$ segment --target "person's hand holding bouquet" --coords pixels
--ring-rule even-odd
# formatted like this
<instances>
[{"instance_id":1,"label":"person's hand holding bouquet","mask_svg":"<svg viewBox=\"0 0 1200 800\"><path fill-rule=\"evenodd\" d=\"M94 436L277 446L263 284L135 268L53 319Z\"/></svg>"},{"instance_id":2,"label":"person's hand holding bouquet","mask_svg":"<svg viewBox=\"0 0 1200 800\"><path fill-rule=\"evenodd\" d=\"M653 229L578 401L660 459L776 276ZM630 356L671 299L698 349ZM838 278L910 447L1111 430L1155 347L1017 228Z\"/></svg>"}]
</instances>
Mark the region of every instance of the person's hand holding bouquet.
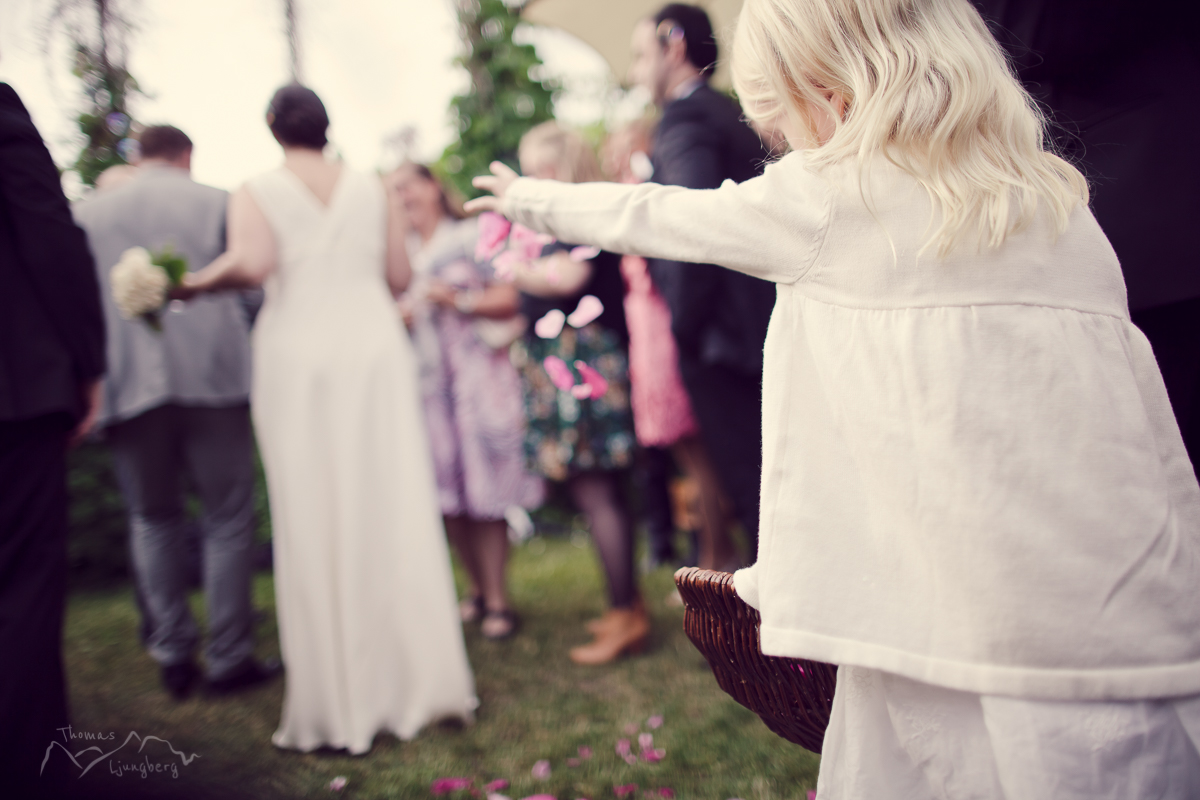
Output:
<instances>
[{"instance_id":1,"label":"person's hand holding bouquet","mask_svg":"<svg viewBox=\"0 0 1200 800\"><path fill-rule=\"evenodd\" d=\"M126 250L109 274L113 298L119 312L123 318L128 320L143 319L156 331L161 331L161 312L169 299L172 288L180 286L188 268L187 259L178 254L169 245L154 254L142 247L136 247Z\"/></svg>"}]
</instances>

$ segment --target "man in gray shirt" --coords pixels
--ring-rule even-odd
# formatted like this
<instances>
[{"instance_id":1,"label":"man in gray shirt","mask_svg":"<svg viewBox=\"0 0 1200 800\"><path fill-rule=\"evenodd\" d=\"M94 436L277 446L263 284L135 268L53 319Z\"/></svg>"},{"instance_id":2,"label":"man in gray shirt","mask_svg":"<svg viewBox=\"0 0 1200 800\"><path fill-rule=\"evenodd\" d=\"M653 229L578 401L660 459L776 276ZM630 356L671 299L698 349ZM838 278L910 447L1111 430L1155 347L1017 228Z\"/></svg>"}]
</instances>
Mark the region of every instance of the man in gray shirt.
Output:
<instances>
[{"instance_id":1,"label":"man in gray shirt","mask_svg":"<svg viewBox=\"0 0 1200 800\"><path fill-rule=\"evenodd\" d=\"M136 177L117 188L97 194L76 206L75 217L88 235L101 282L108 339L108 372L103 386L99 421L111 445L119 481L129 512L134 572L149 621L148 651L161 667L163 685L177 700L187 696L201 675L193 657L200 636L187 601L185 484L199 495L202 557L210 636L205 654L209 687L218 693L264 682L278 672L278 665L263 665L253 659L254 637L251 598L255 476L249 398L251 363L247 320L236 293L217 293L184 303L174 302L161 314L161 332L141 320L122 320L113 301L108 274L127 248L141 246L153 252L169 246L187 259L190 270L202 268L224 251L227 192L194 182L190 176L192 142L181 130L168 126L153 126L141 134L142 163Z\"/></svg>"}]
</instances>

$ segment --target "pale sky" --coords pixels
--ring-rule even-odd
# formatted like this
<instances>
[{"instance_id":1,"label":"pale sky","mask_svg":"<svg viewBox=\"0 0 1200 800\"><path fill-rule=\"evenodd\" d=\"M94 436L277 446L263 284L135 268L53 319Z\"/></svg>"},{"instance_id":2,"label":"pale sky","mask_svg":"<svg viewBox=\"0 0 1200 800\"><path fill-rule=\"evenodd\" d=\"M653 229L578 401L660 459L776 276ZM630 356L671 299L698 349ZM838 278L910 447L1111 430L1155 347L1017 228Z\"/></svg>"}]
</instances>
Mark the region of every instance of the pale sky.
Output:
<instances>
[{"instance_id":1,"label":"pale sky","mask_svg":"<svg viewBox=\"0 0 1200 800\"><path fill-rule=\"evenodd\" d=\"M275 0L141 0L133 5L138 31L133 35L129 68L149 96L133 104L134 117L145 123L168 122L185 130L196 144L192 169L197 180L229 190L279 162L281 153L262 120L270 94L287 80L287 56L282 31L282 4ZM451 63L460 48L450 0L299 0L304 80L322 96L332 119L330 140L352 166L364 170L388 165L396 153L384 150L385 137L408 125L418 132L415 157L426 160L435 158L453 137L447 115L450 97L466 88L466 74ZM69 55L61 38L50 58L45 57L38 29L52 0L0 0L0 80L11 84L24 101L59 164L65 167L78 151L78 131L70 120L81 102L80 82L69 71ZM559 31L532 29L527 34L552 73L568 88L557 109L560 120L582 126L640 103L640 98L626 98L617 90L606 62L590 47Z\"/></svg>"}]
</instances>

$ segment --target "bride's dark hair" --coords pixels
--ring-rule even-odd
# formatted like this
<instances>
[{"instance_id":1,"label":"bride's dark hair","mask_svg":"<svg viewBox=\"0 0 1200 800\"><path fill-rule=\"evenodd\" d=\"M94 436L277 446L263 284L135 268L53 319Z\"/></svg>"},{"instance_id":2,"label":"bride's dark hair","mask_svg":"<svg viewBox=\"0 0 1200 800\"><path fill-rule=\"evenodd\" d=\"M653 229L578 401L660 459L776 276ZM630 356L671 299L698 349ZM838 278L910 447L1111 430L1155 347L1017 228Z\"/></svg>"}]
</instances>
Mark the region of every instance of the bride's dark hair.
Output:
<instances>
[{"instance_id":1,"label":"bride's dark hair","mask_svg":"<svg viewBox=\"0 0 1200 800\"><path fill-rule=\"evenodd\" d=\"M317 94L307 87L294 83L278 89L270 101L267 112L267 123L274 136L282 145L322 150L328 142L326 136L329 120L325 107Z\"/></svg>"}]
</instances>

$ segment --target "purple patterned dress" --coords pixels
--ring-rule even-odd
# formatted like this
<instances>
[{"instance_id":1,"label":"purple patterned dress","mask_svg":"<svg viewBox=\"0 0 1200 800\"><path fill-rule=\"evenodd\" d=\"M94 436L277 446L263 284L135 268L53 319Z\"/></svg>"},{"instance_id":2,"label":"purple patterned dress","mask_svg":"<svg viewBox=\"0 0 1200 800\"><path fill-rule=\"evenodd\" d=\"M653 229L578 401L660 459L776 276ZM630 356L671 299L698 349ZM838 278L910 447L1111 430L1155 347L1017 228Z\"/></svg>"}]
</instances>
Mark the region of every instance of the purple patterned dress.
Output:
<instances>
[{"instance_id":1,"label":"purple patterned dress","mask_svg":"<svg viewBox=\"0 0 1200 800\"><path fill-rule=\"evenodd\" d=\"M404 298L415 308L411 334L419 359L421 389L443 515L486 520L502 519L508 506L533 508L540 504L543 494L542 480L525 469L524 450L525 422L521 382L505 348L497 350L482 342L475 330L475 319L455 310L436 307L422 300L427 283L434 278L461 290L482 289L492 280L490 269L473 260L477 226L473 220L444 219L428 243L412 236L408 247L415 280Z\"/></svg>"}]
</instances>

